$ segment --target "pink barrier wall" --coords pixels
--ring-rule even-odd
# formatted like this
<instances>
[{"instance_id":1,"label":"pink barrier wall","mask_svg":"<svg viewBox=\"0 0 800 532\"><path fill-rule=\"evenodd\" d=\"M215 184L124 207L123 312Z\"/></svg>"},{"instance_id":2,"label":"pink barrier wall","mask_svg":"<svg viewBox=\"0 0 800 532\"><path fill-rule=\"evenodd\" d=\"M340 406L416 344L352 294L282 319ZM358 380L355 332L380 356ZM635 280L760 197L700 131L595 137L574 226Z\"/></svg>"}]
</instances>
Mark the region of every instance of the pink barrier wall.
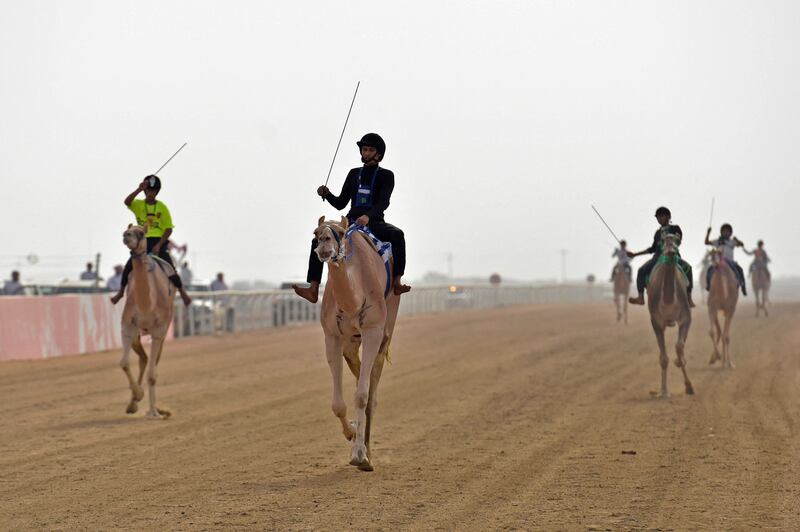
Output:
<instances>
[{"instance_id":1,"label":"pink barrier wall","mask_svg":"<svg viewBox=\"0 0 800 532\"><path fill-rule=\"evenodd\" d=\"M97 352L121 347L120 322L123 302L116 306L111 304L106 294L43 296L0 296L0 361L19 359L38 359Z\"/></svg>"}]
</instances>

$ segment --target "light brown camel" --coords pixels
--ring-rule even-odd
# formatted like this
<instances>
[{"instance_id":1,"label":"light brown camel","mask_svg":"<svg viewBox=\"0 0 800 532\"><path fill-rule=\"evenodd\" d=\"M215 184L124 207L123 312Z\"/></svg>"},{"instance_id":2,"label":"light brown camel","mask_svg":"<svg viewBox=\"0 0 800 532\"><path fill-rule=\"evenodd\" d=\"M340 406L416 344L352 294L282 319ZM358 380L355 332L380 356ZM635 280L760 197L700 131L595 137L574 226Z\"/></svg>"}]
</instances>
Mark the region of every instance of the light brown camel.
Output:
<instances>
[{"instance_id":1,"label":"light brown camel","mask_svg":"<svg viewBox=\"0 0 800 532\"><path fill-rule=\"evenodd\" d=\"M155 388L157 377L157 365L160 359L165 338L173 317L175 291L168 278L174 271L170 265L147 254L145 236L147 229L137 226L129 225L127 230L123 232L123 242L131 251L132 265L133 269L127 287L127 296L121 322L123 352L120 364L129 381L132 397L125 412L132 414L138 410L138 402L143 398L142 379L147 370L149 408L146 418L155 419L163 419L172 415L168 410L157 408ZM134 380L129 363L129 356L131 348L139 355L139 373L138 380ZM149 358L142 345L141 335L151 335L151 352Z\"/></svg>"},{"instance_id":2,"label":"light brown camel","mask_svg":"<svg viewBox=\"0 0 800 532\"><path fill-rule=\"evenodd\" d=\"M756 305L756 317L759 316L760 311L763 311L765 316L768 316L767 303L769 303L769 299L768 295L770 287L770 278L768 270L764 267L756 265L753 269L751 275L751 283L755 297Z\"/></svg>"},{"instance_id":3,"label":"light brown camel","mask_svg":"<svg viewBox=\"0 0 800 532\"><path fill-rule=\"evenodd\" d=\"M377 390L384 363L387 357L397 315L400 298L390 290L386 296L387 274L385 264L370 241L357 231L347 235L348 222L343 216L341 222L325 221L324 216L319 219L315 235L318 245L315 251L321 261L328 263L328 276L321 307L321 323L325 338L326 355L333 379L332 411L340 420L345 437L352 442L350 463L365 471L373 471L370 447L370 433L377 403ZM347 407L342 395L343 359L347 363L357 382L355 397L356 420L352 424L347 421ZM393 278L390 271L387 279Z\"/></svg>"},{"instance_id":4,"label":"light brown camel","mask_svg":"<svg viewBox=\"0 0 800 532\"><path fill-rule=\"evenodd\" d=\"M677 356L675 363L683 372L686 393L690 395L694 393L693 387L686 370L685 345L691 323L691 311L687 290L688 282L679 265L678 244L678 236L669 234L663 237L663 251L659 262L652 271L647 288L647 297L652 326L656 336L660 352L661 380L661 389L658 397L668 398L667 379L668 358L665 343L665 328L678 324L678 339L675 347Z\"/></svg>"},{"instance_id":5,"label":"light brown camel","mask_svg":"<svg viewBox=\"0 0 800 532\"><path fill-rule=\"evenodd\" d=\"M722 360L724 369L734 368L730 353L730 327L735 312L739 294L739 284L735 273L728 263L722 257L721 252L715 249L712 253L712 261L715 269L711 278L708 299L708 310L710 322L710 334L714 351L711 356L709 364L713 364L718 360ZM718 314L721 310L724 316L724 327L720 327ZM722 344L722 355L719 348L720 340Z\"/></svg>"},{"instance_id":6,"label":"light brown camel","mask_svg":"<svg viewBox=\"0 0 800 532\"><path fill-rule=\"evenodd\" d=\"M617 312L617 320L618 322L624 319L624 323L628 324L628 299L631 280L627 271L622 267L615 268L613 283L613 290L614 300Z\"/></svg>"}]
</instances>

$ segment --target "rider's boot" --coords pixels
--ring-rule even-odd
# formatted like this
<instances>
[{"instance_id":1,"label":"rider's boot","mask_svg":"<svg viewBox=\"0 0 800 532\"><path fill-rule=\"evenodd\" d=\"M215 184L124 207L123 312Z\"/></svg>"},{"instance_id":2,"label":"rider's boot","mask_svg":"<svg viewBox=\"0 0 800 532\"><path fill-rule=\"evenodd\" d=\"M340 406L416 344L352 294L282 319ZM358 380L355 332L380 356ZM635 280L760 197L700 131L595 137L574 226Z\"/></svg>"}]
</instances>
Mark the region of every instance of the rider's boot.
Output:
<instances>
[{"instance_id":1,"label":"rider's boot","mask_svg":"<svg viewBox=\"0 0 800 532\"><path fill-rule=\"evenodd\" d=\"M393 287L394 294L399 295L409 292L411 289L411 287L402 283L402 276L394 276Z\"/></svg>"},{"instance_id":2,"label":"rider's boot","mask_svg":"<svg viewBox=\"0 0 800 532\"><path fill-rule=\"evenodd\" d=\"M319 286L319 282L313 280L308 288L301 287L297 284L293 284L292 287L297 295L303 298L312 303L316 303L318 300Z\"/></svg>"},{"instance_id":3,"label":"rider's boot","mask_svg":"<svg viewBox=\"0 0 800 532\"><path fill-rule=\"evenodd\" d=\"M120 288L120 289L115 295L110 298L110 300L113 304L117 304L124 294L124 289Z\"/></svg>"},{"instance_id":4,"label":"rider's boot","mask_svg":"<svg viewBox=\"0 0 800 532\"><path fill-rule=\"evenodd\" d=\"M639 305L645 305L644 294L643 292L639 292L638 297L634 298L629 298L629 302L630 304Z\"/></svg>"}]
</instances>

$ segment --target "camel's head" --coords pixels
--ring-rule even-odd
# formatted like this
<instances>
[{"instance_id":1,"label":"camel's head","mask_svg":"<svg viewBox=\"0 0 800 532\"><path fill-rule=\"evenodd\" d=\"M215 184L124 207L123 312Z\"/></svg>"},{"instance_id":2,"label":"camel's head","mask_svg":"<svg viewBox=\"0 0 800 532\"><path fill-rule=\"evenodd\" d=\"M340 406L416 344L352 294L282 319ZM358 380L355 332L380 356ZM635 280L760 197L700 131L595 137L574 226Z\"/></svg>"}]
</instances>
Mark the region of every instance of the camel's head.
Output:
<instances>
[{"instance_id":1,"label":"camel's head","mask_svg":"<svg viewBox=\"0 0 800 532\"><path fill-rule=\"evenodd\" d=\"M130 249L132 254L140 254L145 253L147 248L146 237L147 227L142 227L129 224L127 229L123 233L123 243Z\"/></svg>"},{"instance_id":2,"label":"camel's head","mask_svg":"<svg viewBox=\"0 0 800 532\"><path fill-rule=\"evenodd\" d=\"M715 247L711 249L708 253L710 257L711 264L715 266L719 266L719 265L722 260L723 255L721 250Z\"/></svg>"},{"instance_id":3,"label":"camel's head","mask_svg":"<svg viewBox=\"0 0 800 532\"><path fill-rule=\"evenodd\" d=\"M679 236L674 234L668 234L663 236L663 251L664 255L670 256L675 255L679 253L679 248L681 241Z\"/></svg>"},{"instance_id":4,"label":"camel's head","mask_svg":"<svg viewBox=\"0 0 800 532\"><path fill-rule=\"evenodd\" d=\"M325 262L335 262L344 256L344 250L343 241L348 225L348 221L344 216L339 223L332 220L326 221L324 215L318 219L318 226L314 232L314 236L318 243L315 251L320 261Z\"/></svg>"}]
</instances>

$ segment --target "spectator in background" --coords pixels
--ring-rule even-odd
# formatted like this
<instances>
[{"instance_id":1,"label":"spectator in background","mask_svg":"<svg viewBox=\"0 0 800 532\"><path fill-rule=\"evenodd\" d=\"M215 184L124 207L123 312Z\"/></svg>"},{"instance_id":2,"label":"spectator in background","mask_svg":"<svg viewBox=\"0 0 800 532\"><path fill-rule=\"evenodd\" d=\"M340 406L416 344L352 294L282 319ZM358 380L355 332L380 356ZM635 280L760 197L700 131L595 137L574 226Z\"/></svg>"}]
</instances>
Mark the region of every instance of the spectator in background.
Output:
<instances>
[{"instance_id":1,"label":"spectator in background","mask_svg":"<svg viewBox=\"0 0 800 532\"><path fill-rule=\"evenodd\" d=\"M3 291L4 295L24 295L24 289L22 285L19 281L19 272L15 270L11 272L11 279L6 281L5 280Z\"/></svg>"},{"instance_id":2,"label":"spectator in background","mask_svg":"<svg viewBox=\"0 0 800 532\"><path fill-rule=\"evenodd\" d=\"M193 276L192 272L189 268L188 262L182 262L181 268L179 274L183 284L189 286L192 282Z\"/></svg>"},{"instance_id":3,"label":"spectator in background","mask_svg":"<svg viewBox=\"0 0 800 532\"><path fill-rule=\"evenodd\" d=\"M90 261L86 265L86 270L80 274L80 280L94 280L97 278L96 274L93 270L93 265Z\"/></svg>"},{"instance_id":4,"label":"spectator in background","mask_svg":"<svg viewBox=\"0 0 800 532\"><path fill-rule=\"evenodd\" d=\"M224 276L222 272L218 272L216 279L210 284L211 291L220 291L229 290L224 280Z\"/></svg>"},{"instance_id":5,"label":"spectator in background","mask_svg":"<svg viewBox=\"0 0 800 532\"><path fill-rule=\"evenodd\" d=\"M112 291L117 291L121 288L121 284L123 271L123 265L115 265L114 268L114 275L108 279L107 284L107 288Z\"/></svg>"}]
</instances>

